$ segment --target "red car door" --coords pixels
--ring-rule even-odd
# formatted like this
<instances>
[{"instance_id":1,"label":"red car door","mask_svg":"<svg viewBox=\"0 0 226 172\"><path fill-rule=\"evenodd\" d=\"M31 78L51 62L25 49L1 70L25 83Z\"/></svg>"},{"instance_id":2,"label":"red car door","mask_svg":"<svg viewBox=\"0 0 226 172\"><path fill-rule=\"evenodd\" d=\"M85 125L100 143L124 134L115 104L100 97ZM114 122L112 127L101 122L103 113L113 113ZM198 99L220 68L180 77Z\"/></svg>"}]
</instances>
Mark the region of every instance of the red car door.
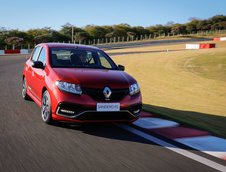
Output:
<instances>
[{"instance_id":1,"label":"red car door","mask_svg":"<svg viewBox=\"0 0 226 172\"><path fill-rule=\"evenodd\" d=\"M37 68L33 68L34 77L33 78L33 91L35 95L36 99L37 98L40 102L42 98L42 89L45 84L44 85L45 81L45 77L46 71L45 73L46 59L46 50L43 46L41 49L38 57L37 60L38 61L42 62L44 67L43 69Z\"/></svg>"},{"instance_id":2,"label":"red car door","mask_svg":"<svg viewBox=\"0 0 226 172\"><path fill-rule=\"evenodd\" d=\"M31 94L35 96L34 93L33 89L34 85L35 85L33 81L34 77L34 68L32 67L33 63L33 62L37 61L38 56L40 52L41 48L40 46L36 46L34 50L29 61L27 62L26 67L26 74L25 74L28 90L29 90Z\"/></svg>"}]
</instances>

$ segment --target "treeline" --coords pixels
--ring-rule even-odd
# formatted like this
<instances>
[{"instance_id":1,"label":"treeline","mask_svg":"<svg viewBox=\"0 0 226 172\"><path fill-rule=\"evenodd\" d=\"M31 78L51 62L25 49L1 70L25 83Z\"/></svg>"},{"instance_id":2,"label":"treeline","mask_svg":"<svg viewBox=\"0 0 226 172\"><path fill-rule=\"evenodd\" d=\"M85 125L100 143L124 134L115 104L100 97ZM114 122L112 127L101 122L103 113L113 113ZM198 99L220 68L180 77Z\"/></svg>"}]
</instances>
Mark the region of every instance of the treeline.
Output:
<instances>
[{"instance_id":1,"label":"treeline","mask_svg":"<svg viewBox=\"0 0 226 172\"><path fill-rule=\"evenodd\" d=\"M118 41L139 40L145 37L154 38L160 36L184 35L189 34L194 34L201 31L203 32L207 31L226 30L226 15L217 15L207 19L203 20L195 18L192 18L188 23L182 24L175 23L171 22L165 25L157 25L148 27L136 26L131 26L127 24L121 24L110 26L104 26L88 25L83 28L76 27L68 23L62 26L60 30L58 31L51 29L51 27L47 27L39 29L32 29L25 31L21 31L17 29L7 29L3 27L0 27L0 49L7 47L5 46L10 46L14 45L15 48L19 46L22 47L26 45L34 46L36 44L43 42L70 42L87 44L94 43L104 43L110 41Z\"/></svg>"}]
</instances>

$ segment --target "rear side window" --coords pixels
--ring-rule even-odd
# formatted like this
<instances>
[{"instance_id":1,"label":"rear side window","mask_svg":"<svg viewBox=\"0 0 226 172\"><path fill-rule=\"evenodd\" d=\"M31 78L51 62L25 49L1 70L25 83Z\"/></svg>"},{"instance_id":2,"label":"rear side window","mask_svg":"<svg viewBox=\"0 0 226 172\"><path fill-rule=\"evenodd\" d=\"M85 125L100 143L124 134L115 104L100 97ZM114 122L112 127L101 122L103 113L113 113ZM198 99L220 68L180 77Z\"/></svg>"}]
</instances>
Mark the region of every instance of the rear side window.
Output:
<instances>
[{"instance_id":1,"label":"rear side window","mask_svg":"<svg viewBox=\"0 0 226 172\"><path fill-rule=\"evenodd\" d=\"M45 48L42 48L40 53L39 56L38 61L40 61L44 64L42 65L46 65L46 55Z\"/></svg>"},{"instance_id":2,"label":"rear side window","mask_svg":"<svg viewBox=\"0 0 226 172\"><path fill-rule=\"evenodd\" d=\"M40 47L41 48L39 45L37 48L36 46L32 54L32 59L31 57L32 61L37 61L38 55L40 51Z\"/></svg>"}]
</instances>

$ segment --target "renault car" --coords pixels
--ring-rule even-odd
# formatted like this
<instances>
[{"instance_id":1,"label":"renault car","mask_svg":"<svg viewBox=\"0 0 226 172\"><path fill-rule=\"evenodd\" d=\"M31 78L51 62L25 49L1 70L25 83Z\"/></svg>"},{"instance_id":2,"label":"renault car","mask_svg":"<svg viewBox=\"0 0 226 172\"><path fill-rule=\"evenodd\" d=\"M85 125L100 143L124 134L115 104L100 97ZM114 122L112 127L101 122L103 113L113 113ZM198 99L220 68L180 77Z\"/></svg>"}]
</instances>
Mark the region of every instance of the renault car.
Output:
<instances>
[{"instance_id":1,"label":"renault car","mask_svg":"<svg viewBox=\"0 0 226 172\"><path fill-rule=\"evenodd\" d=\"M93 122L132 122L138 119L142 108L142 99L139 85L135 79L124 71L124 66L115 64L111 58L103 51L97 47L73 44L49 43L43 43L36 46L24 66L22 81L22 96L25 100L32 99L40 106L42 120L46 123L50 123L55 120L60 121L76 122L80 123Z\"/></svg>"}]
</instances>

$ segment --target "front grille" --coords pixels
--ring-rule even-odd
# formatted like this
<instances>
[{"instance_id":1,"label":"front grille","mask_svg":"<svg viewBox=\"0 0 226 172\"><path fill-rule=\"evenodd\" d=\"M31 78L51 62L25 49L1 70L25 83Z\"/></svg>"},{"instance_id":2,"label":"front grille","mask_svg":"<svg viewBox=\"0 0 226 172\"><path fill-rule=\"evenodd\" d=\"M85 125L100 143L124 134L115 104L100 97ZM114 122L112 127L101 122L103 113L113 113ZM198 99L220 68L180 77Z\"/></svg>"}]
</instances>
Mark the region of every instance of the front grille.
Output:
<instances>
[{"instance_id":1,"label":"front grille","mask_svg":"<svg viewBox=\"0 0 226 172\"><path fill-rule=\"evenodd\" d=\"M99 89L87 88L82 88L83 93L88 95L93 99L97 101L105 101L105 97L103 93L103 89ZM110 101L118 101L122 100L125 96L129 94L129 89L111 89L112 93L110 99Z\"/></svg>"}]
</instances>

